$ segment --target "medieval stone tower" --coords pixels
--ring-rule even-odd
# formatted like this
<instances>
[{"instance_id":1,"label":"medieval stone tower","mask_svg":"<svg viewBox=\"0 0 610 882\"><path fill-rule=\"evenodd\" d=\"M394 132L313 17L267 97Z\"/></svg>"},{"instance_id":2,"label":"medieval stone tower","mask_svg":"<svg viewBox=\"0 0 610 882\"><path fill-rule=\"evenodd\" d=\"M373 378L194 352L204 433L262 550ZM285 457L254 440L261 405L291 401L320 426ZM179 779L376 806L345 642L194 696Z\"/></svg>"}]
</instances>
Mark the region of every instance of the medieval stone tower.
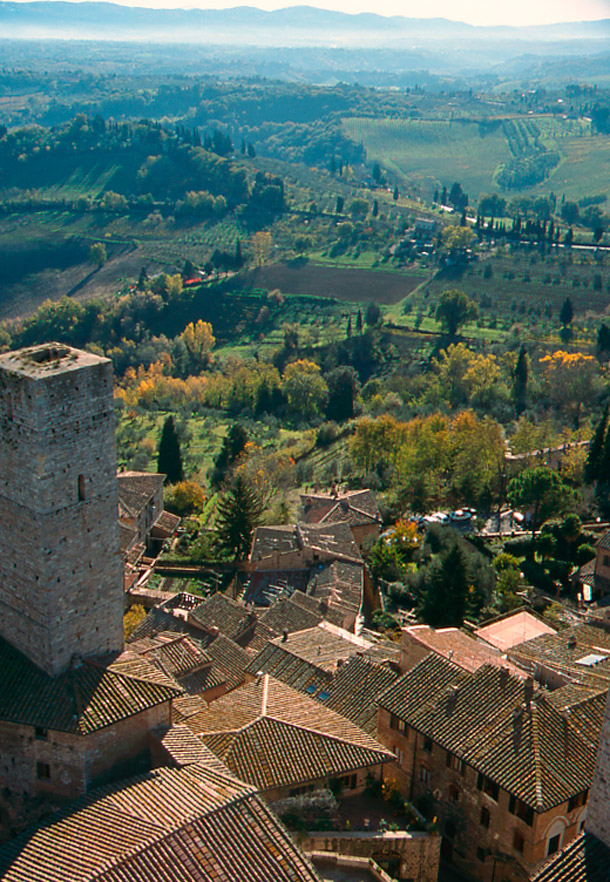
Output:
<instances>
[{"instance_id":1,"label":"medieval stone tower","mask_svg":"<svg viewBox=\"0 0 610 882\"><path fill-rule=\"evenodd\" d=\"M610 692L606 704L604 721L601 729L599 746L597 756L596 767L587 810L586 831L594 835L610 848Z\"/></svg>"},{"instance_id":2,"label":"medieval stone tower","mask_svg":"<svg viewBox=\"0 0 610 882\"><path fill-rule=\"evenodd\" d=\"M106 359L59 344L47 344L0 355L0 585L0 634L46 672L54 676L68 668L73 656L92 656L123 649L123 591L117 515L118 506L111 363Z\"/></svg>"}]
</instances>

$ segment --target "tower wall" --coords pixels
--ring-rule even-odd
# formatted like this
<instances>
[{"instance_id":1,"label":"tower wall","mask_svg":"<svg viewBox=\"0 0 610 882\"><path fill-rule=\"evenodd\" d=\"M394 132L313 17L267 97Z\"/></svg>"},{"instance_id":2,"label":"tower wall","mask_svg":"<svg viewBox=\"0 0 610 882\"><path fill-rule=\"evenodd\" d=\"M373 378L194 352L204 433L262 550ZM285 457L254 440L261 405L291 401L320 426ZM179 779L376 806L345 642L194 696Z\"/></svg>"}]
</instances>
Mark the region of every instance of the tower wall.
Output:
<instances>
[{"instance_id":1,"label":"tower wall","mask_svg":"<svg viewBox=\"0 0 610 882\"><path fill-rule=\"evenodd\" d=\"M604 720L600 734L600 741L597 755L596 768L587 808L586 829L610 847L610 692L606 704Z\"/></svg>"},{"instance_id":2,"label":"tower wall","mask_svg":"<svg viewBox=\"0 0 610 882\"><path fill-rule=\"evenodd\" d=\"M4 541L0 556L0 634L51 675L66 670L73 655L92 656L122 649L123 581L117 518L118 503L111 364L108 360L55 343L0 356L0 535Z\"/></svg>"}]
</instances>

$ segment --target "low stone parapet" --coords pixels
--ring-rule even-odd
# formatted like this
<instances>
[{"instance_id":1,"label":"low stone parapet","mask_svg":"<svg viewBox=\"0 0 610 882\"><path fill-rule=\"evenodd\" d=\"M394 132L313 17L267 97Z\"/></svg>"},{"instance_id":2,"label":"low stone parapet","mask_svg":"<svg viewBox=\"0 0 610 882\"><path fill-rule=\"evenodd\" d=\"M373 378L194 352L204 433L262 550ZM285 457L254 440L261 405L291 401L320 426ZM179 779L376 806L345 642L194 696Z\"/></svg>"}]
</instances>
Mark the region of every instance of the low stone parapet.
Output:
<instances>
[{"instance_id":1,"label":"low stone parapet","mask_svg":"<svg viewBox=\"0 0 610 882\"><path fill-rule=\"evenodd\" d=\"M432 833L399 831L377 832L316 831L308 833L304 841L299 842L302 850L309 854L321 854L370 859L392 878L403 880L416 879L420 882L437 882L440 856L441 837Z\"/></svg>"}]
</instances>

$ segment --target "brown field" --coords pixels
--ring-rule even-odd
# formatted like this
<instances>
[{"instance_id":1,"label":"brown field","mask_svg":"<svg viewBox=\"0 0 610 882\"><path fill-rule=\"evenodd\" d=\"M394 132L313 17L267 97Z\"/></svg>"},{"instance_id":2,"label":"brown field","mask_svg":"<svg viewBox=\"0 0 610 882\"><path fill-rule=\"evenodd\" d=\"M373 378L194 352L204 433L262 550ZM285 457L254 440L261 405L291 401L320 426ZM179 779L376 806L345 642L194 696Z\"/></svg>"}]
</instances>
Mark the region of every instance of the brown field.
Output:
<instances>
[{"instance_id":1,"label":"brown field","mask_svg":"<svg viewBox=\"0 0 610 882\"><path fill-rule=\"evenodd\" d=\"M349 302L374 302L389 305L399 302L424 281L422 276L386 271L324 266L312 264L306 260L299 260L288 263L280 263L261 267L245 272L239 278L241 288L262 288L268 290L278 289L283 293L288 294L330 297Z\"/></svg>"}]
</instances>

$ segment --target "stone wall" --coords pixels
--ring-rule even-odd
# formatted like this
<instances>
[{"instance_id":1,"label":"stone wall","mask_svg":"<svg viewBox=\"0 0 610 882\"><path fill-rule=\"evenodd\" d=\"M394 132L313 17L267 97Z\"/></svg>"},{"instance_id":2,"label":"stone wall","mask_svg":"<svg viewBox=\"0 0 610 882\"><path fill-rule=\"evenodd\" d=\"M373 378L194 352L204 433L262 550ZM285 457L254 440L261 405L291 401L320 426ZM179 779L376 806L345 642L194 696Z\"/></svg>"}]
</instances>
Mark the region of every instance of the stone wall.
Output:
<instances>
[{"instance_id":1,"label":"stone wall","mask_svg":"<svg viewBox=\"0 0 610 882\"><path fill-rule=\"evenodd\" d=\"M438 835L423 833L392 832L380 833L355 833L334 831L308 832L307 838L299 843L305 853L331 853L363 858L372 858L383 870L388 869L390 875L406 882L437 882L440 856L441 839Z\"/></svg>"},{"instance_id":2,"label":"stone wall","mask_svg":"<svg viewBox=\"0 0 610 882\"><path fill-rule=\"evenodd\" d=\"M0 835L20 827L59 805L84 794L96 786L136 774L148 767L150 760L150 730L160 724L169 725L170 719L169 701L87 736L83 736L52 730L38 730L31 726L0 722L0 770L3 790L0 796Z\"/></svg>"}]
</instances>

